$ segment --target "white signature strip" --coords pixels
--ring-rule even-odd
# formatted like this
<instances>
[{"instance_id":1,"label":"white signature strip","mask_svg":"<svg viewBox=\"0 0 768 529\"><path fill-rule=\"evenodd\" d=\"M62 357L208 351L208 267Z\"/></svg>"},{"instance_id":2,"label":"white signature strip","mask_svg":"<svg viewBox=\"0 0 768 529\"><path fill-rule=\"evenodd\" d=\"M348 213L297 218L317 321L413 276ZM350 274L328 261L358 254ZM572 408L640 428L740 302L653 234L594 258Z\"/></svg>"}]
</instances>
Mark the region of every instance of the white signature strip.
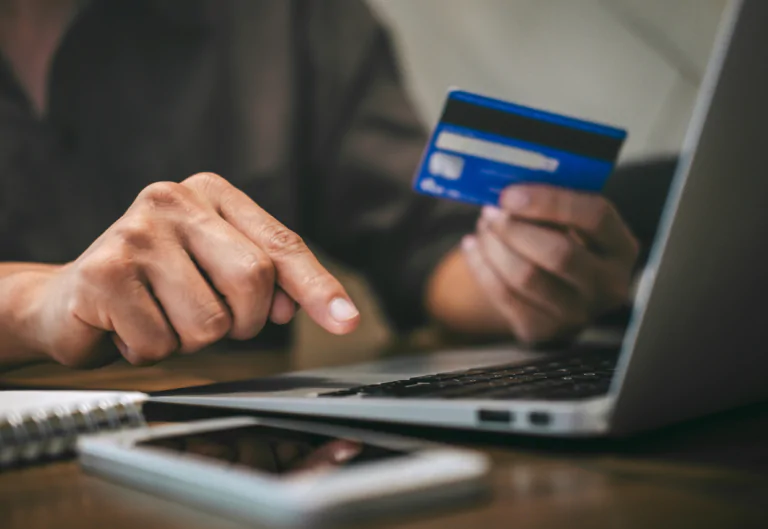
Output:
<instances>
[{"instance_id":1,"label":"white signature strip","mask_svg":"<svg viewBox=\"0 0 768 529\"><path fill-rule=\"evenodd\" d=\"M558 169L559 161L536 152L500 144L447 132L441 132L436 141L436 147L445 150L483 158L506 164L527 168L527 169L554 172Z\"/></svg>"}]
</instances>

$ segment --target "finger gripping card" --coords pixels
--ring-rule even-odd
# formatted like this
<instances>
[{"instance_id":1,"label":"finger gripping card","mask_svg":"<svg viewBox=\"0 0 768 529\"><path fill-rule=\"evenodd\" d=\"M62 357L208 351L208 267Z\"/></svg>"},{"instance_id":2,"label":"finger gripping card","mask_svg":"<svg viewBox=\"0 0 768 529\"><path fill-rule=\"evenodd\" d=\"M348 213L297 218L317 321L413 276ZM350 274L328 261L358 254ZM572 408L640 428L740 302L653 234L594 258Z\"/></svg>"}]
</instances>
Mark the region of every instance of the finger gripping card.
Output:
<instances>
[{"instance_id":1,"label":"finger gripping card","mask_svg":"<svg viewBox=\"0 0 768 529\"><path fill-rule=\"evenodd\" d=\"M625 130L495 99L460 90L451 90L448 95L441 117L426 147L414 181L414 188L421 193L477 204L497 205L502 189L517 183L534 183L552 185L587 192L600 192L612 171L627 134Z\"/></svg>"}]
</instances>

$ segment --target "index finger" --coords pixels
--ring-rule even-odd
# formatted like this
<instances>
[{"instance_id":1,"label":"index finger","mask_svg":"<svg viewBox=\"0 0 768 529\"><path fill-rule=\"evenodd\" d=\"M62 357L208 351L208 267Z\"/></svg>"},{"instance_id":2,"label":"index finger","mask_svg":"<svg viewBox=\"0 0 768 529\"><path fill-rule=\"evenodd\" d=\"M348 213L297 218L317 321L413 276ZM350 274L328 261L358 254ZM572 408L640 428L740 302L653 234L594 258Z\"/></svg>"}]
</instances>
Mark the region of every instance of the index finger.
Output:
<instances>
[{"instance_id":1,"label":"index finger","mask_svg":"<svg viewBox=\"0 0 768 529\"><path fill-rule=\"evenodd\" d=\"M244 193L219 176L211 173L201 173L188 178L184 184L203 195L225 220L266 252L275 266L276 280L280 287L304 309L314 321L329 331L338 334L346 334L355 328L359 319L359 313L341 284L321 264L299 236L281 223L260 207Z\"/></svg>"},{"instance_id":2,"label":"index finger","mask_svg":"<svg viewBox=\"0 0 768 529\"><path fill-rule=\"evenodd\" d=\"M612 204L602 195L582 192L551 186L518 184L506 188L502 193L499 204L502 209L516 217L575 229L604 253L621 257L632 257L637 255L637 241Z\"/></svg>"}]
</instances>

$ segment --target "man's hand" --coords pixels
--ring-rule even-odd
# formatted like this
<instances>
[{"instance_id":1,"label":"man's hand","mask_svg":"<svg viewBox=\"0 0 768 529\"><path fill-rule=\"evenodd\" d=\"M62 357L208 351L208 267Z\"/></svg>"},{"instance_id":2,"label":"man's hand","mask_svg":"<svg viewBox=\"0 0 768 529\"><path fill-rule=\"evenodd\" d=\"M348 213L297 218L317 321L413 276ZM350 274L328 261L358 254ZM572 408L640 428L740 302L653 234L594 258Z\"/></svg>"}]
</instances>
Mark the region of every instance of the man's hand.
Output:
<instances>
[{"instance_id":1,"label":"man's hand","mask_svg":"<svg viewBox=\"0 0 768 529\"><path fill-rule=\"evenodd\" d=\"M180 184L166 182L154 183L142 191L130 209L75 261L43 276L27 297L34 324L29 327L38 348L64 365L93 365L108 361L116 354L115 346L131 364L154 363L176 352L191 353L225 337L243 340L256 336L269 318L278 325L292 320L297 302L312 319L329 331L340 335L354 330L360 316L340 283L325 270L300 238L219 176L201 172Z\"/></svg>"},{"instance_id":2,"label":"man's hand","mask_svg":"<svg viewBox=\"0 0 768 529\"><path fill-rule=\"evenodd\" d=\"M627 302L633 268L638 255L638 243L611 204L601 195L586 194L548 186L517 185L509 188L501 195L500 208L485 208L479 221L476 235L468 236L463 242L464 255L474 276L489 300L519 339L528 342L537 342L556 338L583 327L594 318Z\"/></svg>"}]
</instances>

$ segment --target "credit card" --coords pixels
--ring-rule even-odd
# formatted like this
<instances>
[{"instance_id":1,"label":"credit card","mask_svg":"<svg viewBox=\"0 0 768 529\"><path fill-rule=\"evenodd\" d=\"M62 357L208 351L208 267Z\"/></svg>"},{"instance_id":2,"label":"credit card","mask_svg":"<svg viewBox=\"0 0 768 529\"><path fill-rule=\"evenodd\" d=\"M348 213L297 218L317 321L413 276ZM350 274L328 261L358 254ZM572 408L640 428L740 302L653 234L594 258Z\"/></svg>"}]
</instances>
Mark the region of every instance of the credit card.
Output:
<instances>
[{"instance_id":1,"label":"credit card","mask_svg":"<svg viewBox=\"0 0 768 529\"><path fill-rule=\"evenodd\" d=\"M611 173L627 135L626 130L487 97L461 90L451 90L448 95L441 117L426 147L414 181L414 189L422 193L482 205L496 205L502 190L508 186L521 183L547 184L587 192L600 192Z\"/></svg>"}]
</instances>

